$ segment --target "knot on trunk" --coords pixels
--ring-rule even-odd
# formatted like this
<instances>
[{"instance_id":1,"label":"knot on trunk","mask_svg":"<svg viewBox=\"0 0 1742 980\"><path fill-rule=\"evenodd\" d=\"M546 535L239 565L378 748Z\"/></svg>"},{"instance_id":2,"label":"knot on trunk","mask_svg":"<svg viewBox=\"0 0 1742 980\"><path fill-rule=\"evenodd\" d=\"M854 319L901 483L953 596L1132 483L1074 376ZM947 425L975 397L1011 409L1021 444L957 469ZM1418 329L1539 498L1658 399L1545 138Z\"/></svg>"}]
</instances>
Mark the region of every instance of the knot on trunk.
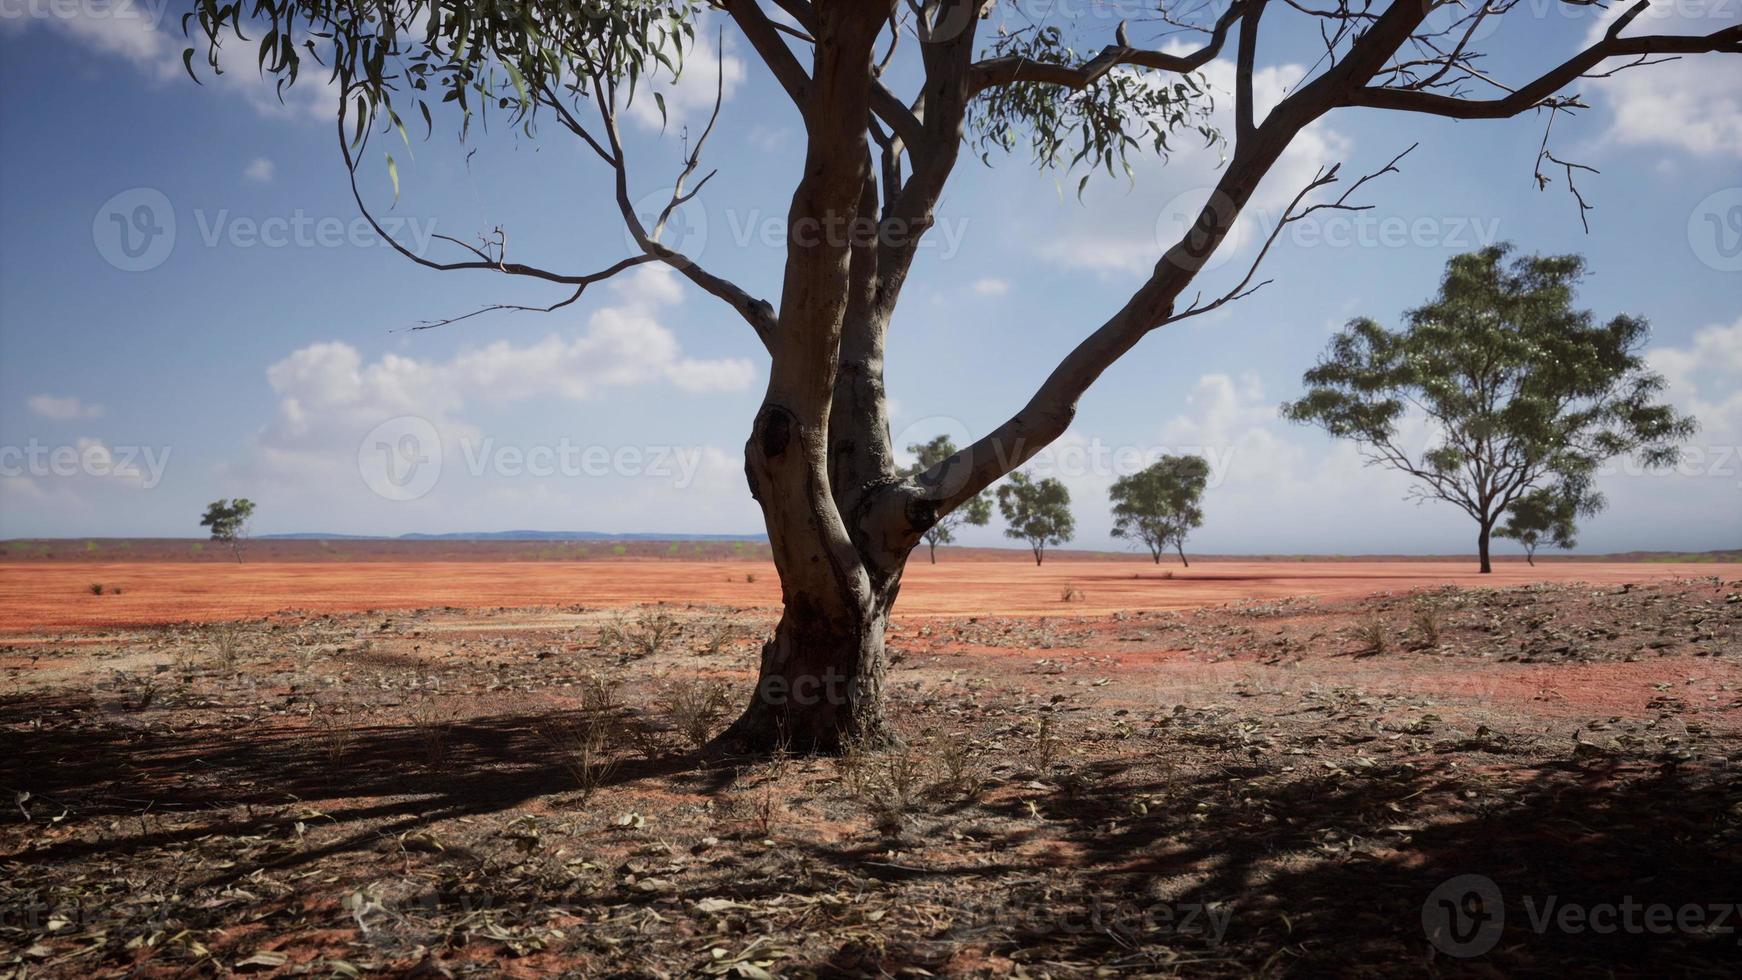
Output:
<instances>
[{"instance_id":1,"label":"knot on trunk","mask_svg":"<svg viewBox=\"0 0 1742 980\"><path fill-rule=\"evenodd\" d=\"M778 405L766 405L756 419L755 432L761 454L767 459L773 459L784 453L791 441L794 424L794 418L791 412Z\"/></svg>"}]
</instances>

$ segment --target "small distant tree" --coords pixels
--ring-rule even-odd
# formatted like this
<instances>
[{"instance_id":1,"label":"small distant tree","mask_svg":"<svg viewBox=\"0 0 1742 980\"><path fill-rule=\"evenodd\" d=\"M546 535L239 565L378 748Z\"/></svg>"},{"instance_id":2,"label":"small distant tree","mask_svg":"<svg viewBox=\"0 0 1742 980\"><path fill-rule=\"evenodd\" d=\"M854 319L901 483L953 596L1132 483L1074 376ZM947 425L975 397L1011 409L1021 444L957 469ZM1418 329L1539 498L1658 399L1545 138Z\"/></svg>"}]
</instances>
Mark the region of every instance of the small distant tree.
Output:
<instances>
[{"instance_id":1,"label":"small distant tree","mask_svg":"<svg viewBox=\"0 0 1742 980\"><path fill-rule=\"evenodd\" d=\"M1011 473L1007 483L998 487L996 492L1000 511L1008 526L1004 532L1007 537L1026 541L1032 549L1037 566L1043 563L1045 548L1069 541L1074 535L1074 520L1069 510L1070 497L1067 488L1059 481L1050 477L1035 481L1020 471Z\"/></svg>"},{"instance_id":2,"label":"small distant tree","mask_svg":"<svg viewBox=\"0 0 1742 980\"><path fill-rule=\"evenodd\" d=\"M939 544L948 544L954 541L954 529L963 525L982 526L988 524L991 516L992 504L989 492L982 491L967 499L955 510L939 518L921 537L929 545L929 556L932 564L937 564L936 549ZM908 477L916 477L955 455L959 451L947 435L938 435L926 443L912 444L907 447L908 451L916 456L916 463L907 472Z\"/></svg>"},{"instance_id":3,"label":"small distant tree","mask_svg":"<svg viewBox=\"0 0 1742 980\"><path fill-rule=\"evenodd\" d=\"M238 563L243 562L243 553L248 532L248 523L255 508L255 503L246 498L226 499L216 500L209 504L200 522L202 527L211 528L211 540L229 545Z\"/></svg>"},{"instance_id":4,"label":"small distant tree","mask_svg":"<svg viewBox=\"0 0 1742 980\"><path fill-rule=\"evenodd\" d=\"M1604 505L1601 496L1581 486L1535 490L1519 498L1511 507L1505 523L1495 530L1494 535L1518 541L1524 549L1528 563L1534 567L1534 553L1545 543L1557 548L1570 549L1576 545L1577 517L1597 512Z\"/></svg>"},{"instance_id":5,"label":"small distant tree","mask_svg":"<svg viewBox=\"0 0 1742 980\"><path fill-rule=\"evenodd\" d=\"M1359 442L1369 462L1386 465L1415 477L1412 497L1450 501L1477 521L1480 571L1490 572L1490 533L1521 499L1537 490L1599 506L1599 499L1582 491L1602 462L1632 453L1646 466L1670 465L1680 457L1679 443L1695 431L1695 421L1656 399L1666 385L1639 353L1650 331L1644 320L1624 314L1596 324L1590 311L1574 309L1573 298L1586 266L1581 256L1525 256L1506 262L1510 247L1503 244L1451 258L1436 298L1406 314L1406 327L1394 332L1367 318L1353 320L1304 378L1305 397L1281 407L1286 417ZM1398 424L1411 408L1425 417L1434 434L1423 451L1414 455L1399 444Z\"/></svg>"},{"instance_id":6,"label":"small distant tree","mask_svg":"<svg viewBox=\"0 0 1742 980\"><path fill-rule=\"evenodd\" d=\"M1170 545L1177 552L1183 565L1190 567L1183 552L1183 542L1190 531L1203 523L1201 498L1207 483L1209 468L1205 459L1194 455L1178 456L1166 455L1145 469L1115 481L1110 490L1114 520L1112 536L1138 541L1148 549L1157 565Z\"/></svg>"}]
</instances>

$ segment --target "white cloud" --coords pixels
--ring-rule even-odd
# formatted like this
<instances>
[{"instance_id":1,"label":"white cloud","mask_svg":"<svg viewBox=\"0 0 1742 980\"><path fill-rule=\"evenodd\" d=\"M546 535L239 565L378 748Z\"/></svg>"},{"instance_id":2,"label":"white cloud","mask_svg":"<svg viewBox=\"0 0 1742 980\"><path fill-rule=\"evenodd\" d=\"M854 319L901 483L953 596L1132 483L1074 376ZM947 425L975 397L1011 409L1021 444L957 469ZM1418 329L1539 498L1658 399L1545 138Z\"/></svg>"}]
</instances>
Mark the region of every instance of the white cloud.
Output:
<instances>
[{"instance_id":1,"label":"white cloud","mask_svg":"<svg viewBox=\"0 0 1742 980\"><path fill-rule=\"evenodd\" d=\"M268 183L273 180L275 173L275 164L270 159L259 157L251 161L243 171L244 178L250 181L258 183Z\"/></svg>"},{"instance_id":2,"label":"white cloud","mask_svg":"<svg viewBox=\"0 0 1742 980\"><path fill-rule=\"evenodd\" d=\"M753 383L757 371L750 360L737 358L703 359L685 357L676 336L657 319L660 312L682 302L682 288L669 268L645 266L611 285L618 302L594 312L580 331L570 337L555 332L525 345L503 340L459 353L444 361L426 361L390 353L371 363L352 345L339 341L314 344L297 350L268 369L267 380L280 399L277 418L255 437L249 471L325 480L354 468L358 443L375 425L404 416L416 416L434 424L446 448L456 451L461 440L478 436L477 428L459 416L467 405L481 403L499 405L545 398L586 401L613 389L665 383L687 392L742 391Z\"/></svg>"},{"instance_id":3,"label":"white cloud","mask_svg":"<svg viewBox=\"0 0 1742 980\"><path fill-rule=\"evenodd\" d=\"M86 403L76 397L61 397L42 394L28 398L27 405L33 414L48 419L61 421L102 417L104 410L101 405Z\"/></svg>"},{"instance_id":4,"label":"white cloud","mask_svg":"<svg viewBox=\"0 0 1742 980\"><path fill-rule=\"evenodd\" d=\"M716 95L728 101L747 75L744 61L727 51L723 56L706 33L698 29L694 42L684 54L680 75L674 80L670 74L662 70L653 80L651 86L639 86L633 101L625 108L625 114L637 124L652 130L680 128L688 122L703 126L715 103ZM665 113L662 117L653 92L658 92L664 99Z\"/></svg>"},{"instance_id":5,"label":"white cloud","mask_svg":"<svg viewBox=\"0 0 1742 980\"><path fill-rule=\"evenodd\" d=\"M1663 375L1667 383L1665 397L1681 411L1692 415L1701 423L1692 448L1697 455L1724 448L1742 452L1742 317L1731 324L1710 325L1698 330L1687 347L1655 347L1646 353L1651 367Z\"/></svg>"},{"instance_id":6,"label":"white cloud","mask_svg":"<svg viewBox=\"0 0 1742 980\"><path fill-rule=\"evenodd\" d=\"M181 34L176 17L163 3L101 3L97 4L28 4L15 15L10 8L0 18L0 28L24 31L37 24L97 53L126 60L155 82L191 84L182 60L183 51L191 42ZM225 60L226 71L220 75L204 70L200 80L208 87L236 94L263 115L298 116L330 121L337 109L337 87L324 72L304 71L295 85L285 88L280 99L275 77L263 77L244 56ZM252 51L250 45L239 45L231 38L230 49ZM196 67L204 66L196 50Z\"/></svg>"},{"instance_id":7,"label":"white cloud","mask_svg":"<svg viewBox=\"0 0 1742 980\"><path fill-rule=\"evenodd\" d=\"M1623 70L1609 77L1590 80L1589 85L1598 94L1591 104L1605 106L1612 117L1605 138L1620 145L1670 147L1703 156L1742 157L1742 68L1731 55L1707 53ZM1725 4L1676 4L1652 6L1624 32L1629 36L1643 33L1681 35L1710 33L1734 20L1734 8ZM1586 43L1598 41L1613 20L1629 8L1628 4L1613 4L1601 13L1587 34ZM1626 62L1613 58L1610 67Z\"/></svg>"},{"instance_id":8,"label":"white cloud","mask_svg":"<svg viewBox=\"0 0 1742 980\"><path fill-rule=\"evenodd\" d=\"M991 297L1002 296L1008 293L1012 284L1006 279L995 277L987 277L975 280L971 285L971 289L978 295Z\"/></svg>"}]
</instances>

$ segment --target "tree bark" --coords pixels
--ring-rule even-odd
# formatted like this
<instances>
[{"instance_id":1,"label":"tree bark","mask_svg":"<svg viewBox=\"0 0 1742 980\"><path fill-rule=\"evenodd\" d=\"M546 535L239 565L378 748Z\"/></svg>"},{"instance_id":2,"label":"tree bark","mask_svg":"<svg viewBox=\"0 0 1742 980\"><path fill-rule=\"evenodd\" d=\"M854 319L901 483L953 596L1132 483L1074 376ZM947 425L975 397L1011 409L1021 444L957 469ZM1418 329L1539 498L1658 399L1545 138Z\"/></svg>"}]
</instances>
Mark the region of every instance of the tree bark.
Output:
<instances>
[{"instance_id":1,"label":"tree bark","mask_svg":"<svg viewBox=\"0 0 1742 980\"><path fill-rule=\"evenodd\" d=\"M1176 541L1176 550L1181 561L1183 567L1189 568L1189 564L1183 552L1183 544Z\"/></svg>"},{"instance_id":2,"label":"tree bark","mask_svg":"<svg viewBox=\"0 0 1742 980\"><path fill-rule=\"evenodd\" d=\"M929 544L929 551L930 563L935 565L937 563L936 552L936 541L932 541L927 543Z\"/></svg>"},{"instance_id":3,"label":"tree bark","mask_svg":"<svg viewBox=\"0 0 1742 980\"><path fill-rule=\"evenodd\" d=\"M1480 566L1480 572L1484 574L1491 573L1490 546L1490 526L1483 522L1479 527L1478 543Z\"/></svg>"}]
</instances>

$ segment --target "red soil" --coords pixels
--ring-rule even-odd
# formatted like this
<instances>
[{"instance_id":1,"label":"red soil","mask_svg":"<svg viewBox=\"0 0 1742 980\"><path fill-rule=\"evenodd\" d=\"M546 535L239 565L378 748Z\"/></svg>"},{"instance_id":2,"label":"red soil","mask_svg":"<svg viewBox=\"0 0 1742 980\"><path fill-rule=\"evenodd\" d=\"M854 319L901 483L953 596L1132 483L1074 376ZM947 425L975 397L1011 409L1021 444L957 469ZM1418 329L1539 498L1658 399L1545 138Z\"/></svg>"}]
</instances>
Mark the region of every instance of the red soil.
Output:
<instances>
[{"instance_id":1,"label":"red soil","mask_svg":"<svg viewBox=\"0 0 1742 980\"><path fill-rule=\"evenodd\" d=\"M330 612L451 606L471 608L583 605L594 608L661 602L717 604L773 610L779 603L779 582L771 564L750 560L701 561L621 559L589 562L253 562L237 565L172 562L0 562L0 633L20 634L47 628L93 628L261 617L289 609ZM900 615L1083 616L1129 609L1184 609L1244 600L1266 601L1292 596L1337 598L1455 584L1464 587L1502 587L1537 582L1621 583L1694 576L1742 577L1742 564L1601 563L1499 564L1492 575L1478 575L1471 563L1378 561L1322 562L1293 561L1200 562L1187 569L1116 560L1058 562L1039 567L1011 560L909 565L898 607ZM121 594L91 594L93 583ZM1080 594L1065 602L1066 589Z\"/></svg>"}]
</instances>

